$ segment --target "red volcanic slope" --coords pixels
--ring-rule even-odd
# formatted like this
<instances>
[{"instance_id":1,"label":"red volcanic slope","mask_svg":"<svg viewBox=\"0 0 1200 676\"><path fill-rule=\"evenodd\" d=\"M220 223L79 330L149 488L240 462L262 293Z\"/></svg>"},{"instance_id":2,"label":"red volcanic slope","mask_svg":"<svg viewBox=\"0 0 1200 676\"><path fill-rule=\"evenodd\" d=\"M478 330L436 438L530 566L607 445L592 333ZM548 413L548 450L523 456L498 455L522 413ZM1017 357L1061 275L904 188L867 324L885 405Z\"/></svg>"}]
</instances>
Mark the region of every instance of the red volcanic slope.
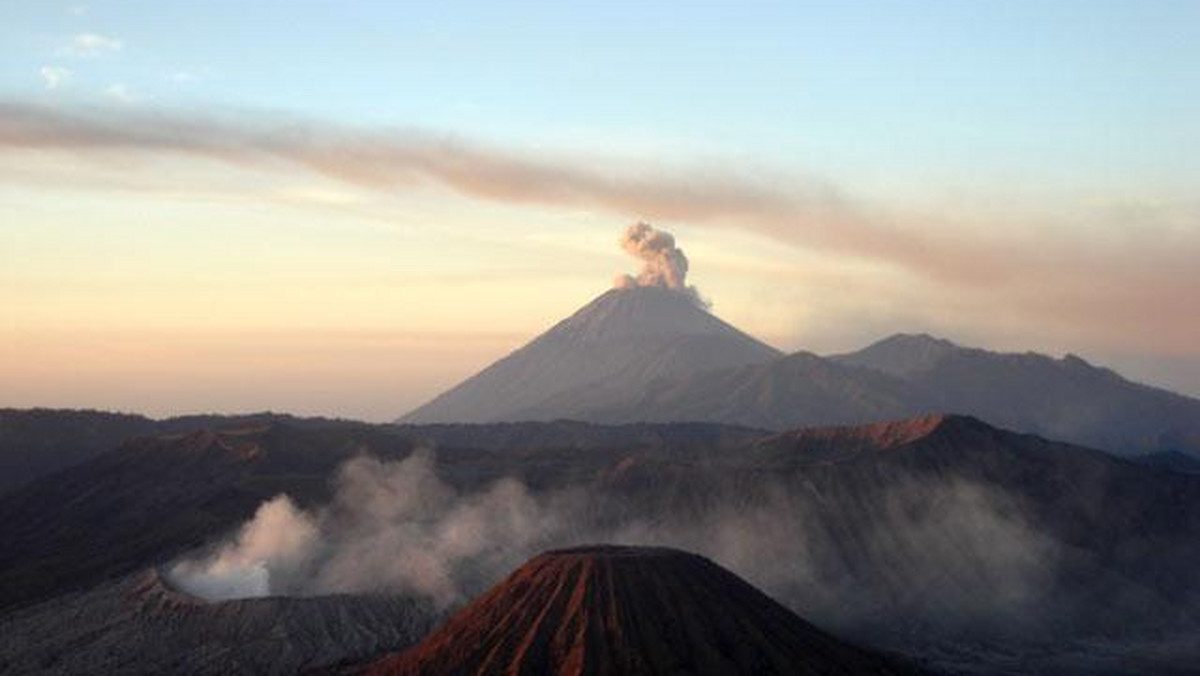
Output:
<instances>
[{"instance_id":1,"label":"red volcanic slope","mask_svg":"<svg viewBox=\"0 0 1200 676\"><path fill-rule=\"evenodd\" d=\"M808 446L828 446L846 449L865 450L884 450L905 445L926 437L943 427L970 425L981 427L981 423L967 416L940 414L928 414L905 419L849 426L806 427L780 433L768 439L764 443L776 443L788 440Z\"/></svg>"},{"instance_id":2,"label":"red volcanic slope","mask_svg":"<svg viewBox=\"0 0 1200 676\"><path fill-rule=\"evenodd\" d=\"M365 674L443 675L524 674L568 675L711 674L806 674L843 675L912 673L873 653L848 645L816 628L735 575L699 555L663 548L597 546L547 552L534 558L464 609L415 647L367 666Z\"/></svg>"}]
</instances>

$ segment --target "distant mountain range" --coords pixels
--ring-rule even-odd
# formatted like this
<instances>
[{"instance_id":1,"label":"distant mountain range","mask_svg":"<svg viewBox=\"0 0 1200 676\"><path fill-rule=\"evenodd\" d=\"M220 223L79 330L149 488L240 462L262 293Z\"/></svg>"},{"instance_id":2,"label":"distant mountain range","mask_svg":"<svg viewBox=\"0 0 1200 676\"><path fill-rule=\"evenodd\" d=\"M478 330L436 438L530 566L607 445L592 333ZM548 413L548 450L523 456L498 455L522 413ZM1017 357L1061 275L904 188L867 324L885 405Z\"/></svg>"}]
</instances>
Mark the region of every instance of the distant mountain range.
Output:
<instances>
[{"instance_id":1,"label":"distant mountain range","mask_svg":"<svg viewBox=\"0 0 1200 676\"><path fill-rule=\"evenodd\" d=\"M805 351L785 356L715 318L684 293L660 288L613 289L525 346L404 417L402 422L483 422L569 419L604 423L705 421L781 430L806 425L855 424L940 412L970 414L999 426L1130 455L1162 451L1200 453L1200 400L1132 382L1073 355L1058 359L1034 353L1010 354L963 347L931 336L898 334L853 353L822 357Z\"/></svg>"},{"instance_id":2,"label":"distant mountain range","mask_svg":"<svg viewBox=\"0 0 1200 676\"><path fill-rule=\"evenodd\" d=\"M0 408L0 496L40 477L66 469L113 449L134 438L169 433L195 430L217 425L266 423L275 420L290 420L297 424L308 424L329 422L319 418L301 420L286 414L264 413L231 416L193 415L156 420L140 415L91 410Z\"/></svg>"},{"instance_id":3,"label":"distant mountain range","mask_svg":"<svg viewBox=\"0 0 1200 676\"><path fill-rule=\"evenodd\" d=\"M42 409L23 410L11 409L0 409L0 495L45 474L60 470L88 459L102 452L111 450L124 441L134 437L153 433L156 428L155 422L142 416L88 411L69 411Z\"/></svg>"}]
</instances>

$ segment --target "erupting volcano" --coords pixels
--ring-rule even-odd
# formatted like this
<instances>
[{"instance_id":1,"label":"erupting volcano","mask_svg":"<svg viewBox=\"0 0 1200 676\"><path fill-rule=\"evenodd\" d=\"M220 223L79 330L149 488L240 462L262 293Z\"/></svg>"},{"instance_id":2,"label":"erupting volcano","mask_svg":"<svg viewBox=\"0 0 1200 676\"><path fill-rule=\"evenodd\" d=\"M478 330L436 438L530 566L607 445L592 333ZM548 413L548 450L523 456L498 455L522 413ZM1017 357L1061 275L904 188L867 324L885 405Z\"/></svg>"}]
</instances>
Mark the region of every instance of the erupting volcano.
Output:
<instances>
[{"instance_id":1,"label":"erupting volcano","mask_svg":"<svg viewBox=\"0 0 1200 676\"><path fill-rule=\"evenodd\" d=\"M626 230L620 242L625 250L644 264L638 276L618 275L611 289L524 346L400 419L407 423L482 422L579 418L579 411L617 407L639 396L651 382L720 369L765 363L781 356L780 352L710 314L695 288L686 284L688 260L671 235L640 222Z\"/></svg>"}]
</instances>

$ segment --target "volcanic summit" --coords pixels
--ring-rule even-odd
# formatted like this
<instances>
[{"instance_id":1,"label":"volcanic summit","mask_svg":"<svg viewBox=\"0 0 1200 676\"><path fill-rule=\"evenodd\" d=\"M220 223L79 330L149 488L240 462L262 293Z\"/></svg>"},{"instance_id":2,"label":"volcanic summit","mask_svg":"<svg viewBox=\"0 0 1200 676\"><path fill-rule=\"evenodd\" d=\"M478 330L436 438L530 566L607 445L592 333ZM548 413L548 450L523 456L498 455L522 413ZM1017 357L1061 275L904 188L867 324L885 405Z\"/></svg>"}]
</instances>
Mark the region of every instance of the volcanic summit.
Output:
<instances>
[{"instance_id":1,"label":"volcanic summit","mask_svg":"<svg viewBox=\"0 0 1200 676\"><path fill-rule=\"evenodd\" d=\"M670 234L640 223L627 229L620 244L645 264L639 276L620 275L615 286L516 351L400 419L407 423L476 422L577 418L579 411L611 407L640 395L650 382L713 370L765 363L783 354L710 314L694 288L686 284L687 259Z\"/></svg>"},{"instance_id":2,"label":"volcanic summit","mask_svg":"<svg viewBox=\"0 0 1200 676\"><path fill-rule=\"evenodd\" d=\"M618 546L589 546L548 552L535 557L461 611L417 646L368 666L364 673L414 675L528 673L560 675L719 674L891 674L912 673L883 657L844 643L811 625L740 578L703 557L674 549Z\"/></svg>"}]
</instances>

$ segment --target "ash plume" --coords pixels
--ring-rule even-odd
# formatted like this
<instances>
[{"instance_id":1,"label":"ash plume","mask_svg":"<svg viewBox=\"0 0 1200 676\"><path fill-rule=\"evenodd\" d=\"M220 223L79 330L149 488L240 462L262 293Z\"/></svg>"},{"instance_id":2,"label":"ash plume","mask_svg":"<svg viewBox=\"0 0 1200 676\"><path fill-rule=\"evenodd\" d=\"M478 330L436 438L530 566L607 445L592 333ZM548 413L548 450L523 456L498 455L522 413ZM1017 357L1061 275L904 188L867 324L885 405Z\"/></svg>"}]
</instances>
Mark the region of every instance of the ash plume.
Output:
<instances>
[{"instance_id":1,"label":"ash plume","mask_svg":"<svg viewBox=\"0 0 1200 676\"><path fill-rule=\"evenodd\" d=\"M657 287L681 291L699 300L699 294L695 287L686 283L689 263L684 251L676 245L676 240L671 233L657 229L645 222L639 222L626 228L619 241L625 251L643 262L643 267L637 276L626 274L618 275L614 281L614 288Z\"/></svg>"}]
</instances>

